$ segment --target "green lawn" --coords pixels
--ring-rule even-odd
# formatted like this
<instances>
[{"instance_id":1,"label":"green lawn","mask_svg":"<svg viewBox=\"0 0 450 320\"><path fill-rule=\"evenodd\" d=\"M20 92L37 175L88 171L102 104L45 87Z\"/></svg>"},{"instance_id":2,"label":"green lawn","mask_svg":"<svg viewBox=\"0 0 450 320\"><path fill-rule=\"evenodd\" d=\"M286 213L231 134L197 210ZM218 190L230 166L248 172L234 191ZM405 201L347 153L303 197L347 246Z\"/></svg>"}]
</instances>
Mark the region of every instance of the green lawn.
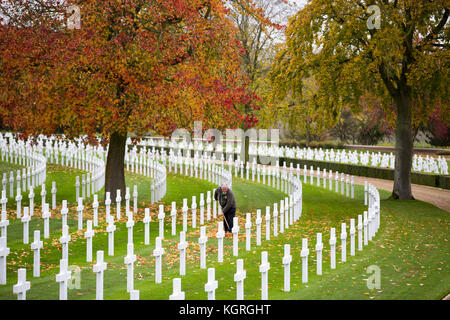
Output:
<instances>
[{"instance_id":1,"label":"green lawn","mask_svg":"<svg viewBox=\"0 0 450 320\"><path fill-rule=\"evenodd\" d=\"M254 218L259 207L265 215L265 206L284 198L283 194L267 186L238 179L233 177L233 190L237 198L240 233L239 258L243 258L247 276L245 283L245 299L260 299L260 278L259 267L262 250L268 250L271 267L269 274L269 299L440 299L450 290L449 266L450 254L448 240L450 221L448 213L429 204L417 201L403 201L383 200L381 204L382 209L381 226L373 241L353 258L347 245L347 263L340 263L340 249L337 250L337 270L329 270L329 227L335 227L339 239L341 221L349 224L349 218L355 218L364 211L363 200L363 187L355 187L355 199L349 199L330 191L307 184L303 186L303 213L301 219L282 234L268 242L264 240L265 230L263 226L263 246L256 248L254 237L251 252L245 251L245 212L251 212ZM135 267L135 288L140 290L141 299L167 299L172 292L172 279L179 276L178 251L176 247L178 237L170 237L170 202L175 200L180 211L183 198L191 198L214 188L213 184L193 178L169 174L168 179L167 194L163 201L166 213L165 236L163 245L166 250L162 271L163 282L157 285L154 280L154 238L158 235L157 204L149 205L149 178L127 173L127 185L131 187L137 183L139 190L139 212L135 219L134 237L135 251L138 257ZM59 272L59 261L61 254L59 243L61 221L58 208L51 221L51 239L46 239L41 254L41 278L32 278L32 254L29 245L22 245L22 223L12 220L8 232L8 247L12 248L8 259L8 284L0 287L0 299L14 299L11 286L17 282L17 267L27 267L27 279L33 284L27 295L27 299L58 299L59 284L55 282L55 274ZM126 289L126 268L122 260L126 253L127 231L123 217L115 233L115 257L107 257L107 233L102 219L94 239L94 263L97 250L104 250L108 268L105 274L104 299L129 299ZM236 257L232 257L232 238L225 238L224 260L222 264L217 263L217 243L215 236L219 218L207 223L207 267L215 267L219 288L216 293L216 299L236 299L236 285L233 279ZM69 222L72 239L70 246L70 265L80 267L80 289L69 290L69 299L95 299L95 275L92 271L92 264L85 262L86 242L82 233L76 230L76 212L72 208ZM206 299L204 288L207 278L207 269L200 270L198 237L199 229L188 229L187 273L182 279L182 288L186 293L186 299ZM283 292L283 268L281 262L283 255L283 245L290 243L293 260L291 267L291 293ZM309 282L302 285L300 252L302 237L309 238ZM323 276L316 276L315 253L314 249L316 232L322 232L324 245ZM381 289L369 290L366 284L367 266L376 265L381 269ZM151 207L151 245L144 246L144 226L141 222L145 207ZM63 179L70 169L55 166L47 171L49 176ZM33 230L40 229L43 235L43 223L38 217L34 217L30 229L30 241ZM68 199L75 189L71 185L64 189L60 186L57 194ZM93 214L86 201L85 219ZM387 199L391 193L380 191L382 199ZM181 229L181 214L178 214L177 231ZM104 216L104 208L100 208L100 215ZM256 229L253 218L253 237ZM113 205L110 212L116 213ZM73 176L79 173L74 169Z\"/></svg>"}]
</instances>

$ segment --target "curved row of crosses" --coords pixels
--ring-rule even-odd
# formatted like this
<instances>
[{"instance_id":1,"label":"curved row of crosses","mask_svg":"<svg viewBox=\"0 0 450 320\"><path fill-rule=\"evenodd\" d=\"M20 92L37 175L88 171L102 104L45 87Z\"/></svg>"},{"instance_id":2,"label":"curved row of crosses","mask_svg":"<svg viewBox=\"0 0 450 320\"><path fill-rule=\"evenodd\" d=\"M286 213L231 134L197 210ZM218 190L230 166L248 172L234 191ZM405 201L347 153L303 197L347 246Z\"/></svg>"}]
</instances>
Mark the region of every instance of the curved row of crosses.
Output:
<instances>
[{"instance_id":1,"label":"curved row of crosses","mask_svg":"<svg viewBox=\"0 0 450 320\"><path fill-rule=\"evenodd\" d=\"M266 171L273 170L274 175L267 175L267 183L288 194L288 197L281 201L279 212L277 202L273 206L273 213L271 218L270 207L266 208L265 224L266 232L266 241L270 240L271 230L276 237L301 217L302 205L302 185L300 177L285 167L258 169L252 166L247 172L246 177L249 181L249 171L252 170L252 180L266 184ZM225 170L225 163L204 155L202 157L184 158L170 151L168 156L154 151L143 155L142 162L149 164L148 170L139 169L139 157L130 157L126 160L128 168L137 173L152 172L151 168L168 168L172 171L188 174L218 184L225 182L232 186L232 164ZM184 275L187 243L186 239L188 210L191 214L191 228L196 228L197 214L196 196L193 197L190 209L187 205L187 199L183 200L182 217L177 217L176 204L172 203L171 217L172 223L172 236L176 235L176 220L182 219L183 230L179 232L180 240L177 247L180 252L180 275ZM70 278L70 272L67 268L69 259L68 248L71 239L67 222L67 214L68 208L63 205L62 214L62 236L59 240L62 247L62 256L59 273L56 280L60 283L60 299L67 299L67 284ZM358 240L364 235L364 245L372 238L379 226L379 194L373 186L369 186L368 193L369 216L364 215L364 227L360 228L361 222L359 217L358 232ZM133 213L129 208L129 195L127 201L125 212L128 219L126 223L128 230L128 251L124 261L127 266L127 290L132 298L136 298L140 295L134 288L133 266L136 259L133 242L133 227L135 223ZM164 237L164 225L165 219L164 206L160 205L158 214L159 234L155 241L155 248L153 252L155 259L155 282L161 282L161 265L163 261L164 249L161 241ZM204 223L204 194L199 196L200 235L199 242L200 250L200 268L206 268L206 245L207 241ZM83 230L83 206L79 204L76 209L78 214L78 228L85 231L87 242L86 262L92 261L92 243L95 231L92 227L92 221L88 221L87 228ZM97 276L97 299L103 299L103 273L107 266L102 251L98 251L96 264L92 267ZM256 245L262 245L261 235L262 219L260 209L256 214L256 235L251 234L251 215L247 214L246 225L246 248L249 248L252 237L256 238ZM6 284L6 259L8 254L6 226L2 227L2 237L0 243L0 284ZM104 202L107 217L108 255L114 255L114 241L115 221L108 208L108 201ZM237 265L238 270L234 277L237 284L237 299L243 298L245 273L242 260L238 258ZM24 269L18 269L19 280L12 290L21 298L25 298L29 283L26 279ZM262 274L262 298L267 300L267 274L270 267L267 261L267 252L263 252L260 270ZM40 249L43 249L38 233L30 247L34 252L34 263L33 274L39 276ZM214 278L214 268L209 268L208 273L208 281L204 287L209 299L213 299L217 282ZM150 209L146 208L142 222L145 226L145 246L150 244L149 224L151 223ZM219 222L217 235L218 243L218 262L223 261L223 223ZM238 256L239 223L236 216L233 231L233 256ZM289 265L292 259L287 251L282 262L285 269L285 292L289 285ZM174 291L170 298L175 299L184 298L184 294L181 290L181 279L177 277L174 281ZM303 242L302 258L307 282L307 257L309 252L305 238ZM49 222L48 214L41 217L44 221L44 238L48 238ZM318 234L317 253L317 271L321 262L319 258L323 245ZM28 219L22 219L24 234L24 242L28 242ZM210 215L210 191L208 191L206 201L206 217L208 222ZM160 200L165 195L165 181L164 188L152 197L152 202ZM334 228L332 228L330 242L332 253L336 243ZM99 205L94 198L94 228L99 224L95 217ZM354 253L354 239L351 226L351 254ZM116 216L120 222L120 201L118 201ZM213 218L216 217L217 203L213 201ZM2 222L6 214L6 206L2 206ZM341 241L345 241L346 235L343 230L341 234ZM343 261L345 261L345 250L342 250ZM358 248L362 249L358 241ZM156 172L152 177L157 177ZM135 213L137 207L135 201ZM343 243L343 249L347 246Z\"/></svg>"}]
</instances>

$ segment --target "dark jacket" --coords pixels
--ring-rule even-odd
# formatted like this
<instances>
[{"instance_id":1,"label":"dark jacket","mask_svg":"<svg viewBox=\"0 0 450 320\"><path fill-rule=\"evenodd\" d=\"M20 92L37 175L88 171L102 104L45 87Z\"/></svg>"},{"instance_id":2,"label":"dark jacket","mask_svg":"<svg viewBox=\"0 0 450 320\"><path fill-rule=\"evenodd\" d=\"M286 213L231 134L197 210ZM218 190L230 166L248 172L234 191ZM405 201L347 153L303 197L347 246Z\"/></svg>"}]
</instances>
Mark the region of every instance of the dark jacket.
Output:
<instances>
[{"instance_id":1,"label":"dark jacket","mask_svg":"<svg viewBox=\"0 0 450 320\"><path fill-rule=\"evenodd\" d=\"M214 199L219 201L219 203L222 208L222 213L226 213L233 208L236 209L236 203L235 198L233 193L229 188L226 193L223 193L221 187L219 187L215 190L214 195Z\"/></svg>"}]
</instances>

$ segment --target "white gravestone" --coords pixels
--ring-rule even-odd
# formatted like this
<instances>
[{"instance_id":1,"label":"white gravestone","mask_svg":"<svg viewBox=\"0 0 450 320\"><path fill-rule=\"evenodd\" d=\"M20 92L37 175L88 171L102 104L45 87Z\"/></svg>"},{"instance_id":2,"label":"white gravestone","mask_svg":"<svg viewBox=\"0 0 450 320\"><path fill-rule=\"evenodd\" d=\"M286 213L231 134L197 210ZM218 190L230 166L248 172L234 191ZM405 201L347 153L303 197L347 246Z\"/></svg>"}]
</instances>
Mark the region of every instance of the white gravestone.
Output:
<instances>
[{"instance_id":1,"label":"white gravestone","mask_svg":"<svg viewBox=\"0 0 450 320\"><path fill-rule=\"evenodd\" d=\"M364 246L368 245L368 222L367 211L364 211L363 218L364 234Z\"/></svg>"},{"instance_id":2,"label":"white gravestone","mask_svg":"<svg viewBox=\"0 0 450 320\"><path fill-rule=\"evenodd\" d=\"M177 212L176 207L176 202L172 202L171 214L172 230L172 236L175 236L176 234L176 216Z\"/></svg>"},{"instance_id":3,"label":"white gravestone","mask_svg":"<svg viewBox=\"0 0 450 320\"><path fill-rule=\"evenodd\" d=\"M128 187L126 187L126 191L124 199L125 199L125 215L128 217L130 210L130 199L131 197L130 192L130 188Z\"/></svg>"},{"instance_id":4,"label":"white gravestone","mask_svg":"<svg viewBox=\"0 0 450 320\"><path fill-rule=\"evenodd\" d=\"M93 221L89 220L87 222L87 230L84 234L84 236L86 239L86 261L88 262L92 262L92 242L95 232L92 228L92 222Z\"/></svg>"},{"instance_id":5,"label":"white gravestone","mask_svg":"<svg viewBox=\"0 0 450 320\"><path fill-rule=\"evenodd\" d=\"M280 203L280 210L279 214L280 218L280 228L279 232L282 233L284 233L284 209L285 211L284 204L284 200L281 200Z\"/></svg>"},{"instance_id":6,"label":"white gravestone","mask_svg":"<svg viewBox=\"0 0 450 320\"><path fill-rule=\"evenodd\" d=\"M274 238L275 237L278 235L278 216L277 203L274 203L273 221Z\"/></svg>"},{"instance_id":7,"label":"white gravestone","mask_svg":"<svg viewBox=\"0 0 450 320\"><path fill-rule=\"evenodd\" d=\"M185 237L185 233L186 232L182 231L180 233L180 241L177 246L180 253L180 275L185 275L186 271L186 250L188 246L188 242L186 242Z\"/></svg>"},{"instance_id":8,"label":"white gravestone","mask_svg":"<svg viewBox=\"0 0 450 320\"><path fill-rule=\"evenodd\" d=\"M114 217L112 216L110 216L106 230L108 234L108 255L110 256L114 256L114 233L116 229L116 227L114 224Z\"/></svg>"},{"instance_id":9,"label":"white gravestone","mask_svg":"<svg viewBox=\"0 0 450 320\"><path fill-rule=\"evenodd\" d=\"M219 281L215 280L215 269L213 268L209 268L208 271L208 281L205 285L205 292L207 292L208 296L208 300L215 300L215 292L218 287L218 282Z\"/></svg>"},{"instance_id":10,"label":"white gravestone","mask_svg":"<svg viewBox=\"0 0 450 320\"><path fill-rule=\"evenodd\" d=\"M173 293L169 296L169 300L185 300L185 292L181 291L181 278L174 278L173 281ZM192 174L192 169L191 172Z\"/></svg>"},{"instance_id":11,"label":"white gravestone","mask_svg":"<svg viewBox=\"0 0 450 320\"><path fill-rule=\"evenodd\" d=\"M93 226L96 227L98 226L98 207L99 209L98 195L96 194L94 194L93 207Z\"/></svg>"},{"instance_id":12,"label":"white gravestone","mask_svg":"<svg viewBox=\"0 0 450 320\"><path fill-rule=\"evenodd\" d=\"M252 225L251 218L251 213L246 213L246 221L245 225L246 235L246 251L250 251L251 249L251 229Z\"/></svg>"},{"instance_id":13,"label":"white gravestone","mask_svg":"<svg viewBox=\"0 0 450 320\"><path fill-rule=\"evenodd\" d=\"M133 230L135 223L133 219L133 214L131 211L129 215L128 214L128 219L126 223L126 226L128 230L128 243L133 243Z\"/></svg>"},{"instance_id":14,"label":"white gravestone","mask_svg":"<svg viewBox=\"0 0 450 320\"><path fill-rule=\"evenodd\" d=\"M164 205L160 205L159 208L158 221L159 219L159 237L162 239L164 239L164 217L165 219Z\"/></svg>"},{"instance_id":15,"label":"white gravestone","mask_svg":"<svg viewBox=\"0 0 450 320\"><path fill-rule=\"evenodd\" d=\"M270 206L266 206L265 224L266 228L266 241L269 241L270 239L270 221L271 217L270 216Z\"/></svg>"},{"instance_id":16,"label":"white gravestone","mask_svg":"<svg viewBox=\"0 0 450 320\"><path fill-rule=\"evenodd\" d=\"M358 233L358 251L362 251L363 247L363 228L362 219L362 215L358 215L358 227L357 225Z\"/></svg>"},{"instance_id":17,"label":"white gravestone","mask_svg":"<svg viewBox=\"0 0 450 320\"><path fill-rule=\"evenodd\" d=\"M340 234L341 240L341 260L342 262L346 262L346 240L347 238L346 225L347 224L343 223L341 225L341 236Z\"/></svg>"},{"instance_id":18,"label":"white gravestone","mask_svg":"<svg viewBox=\"0 0 450 320\"><path fill-rule=\"evenodd\" d=\"M17 204L17 219L21 219L21 199L22 201L21 189L19 186L17 189L17 194L15 199Z\"/></svg>"},{"instance_id":19,"label":"white gravestone","mask_svg":"<svg viewBox=\"0 0 450 320\"><path fill-rule=\"evenodd\" d=\"M43 212L42 217L44 220L44 238L47 239L50 237L49 222L51 215L51 213L49 209L49 204L44 203L42 206L43 208Z\"/></svg>"},{"instance_id":20,"label":"white gravestone","mask_svg":"<svg viewBox=\"0 0 450 320\"><path fill-rule=\"evenodd\" d=\"M207 206L207 221L210 221L211 217L211 191L207 191L207 196L206 200Z\"/></svg>"},{"instance_id":21,"label":"white gravestone","mask_svg":"<svg viewBox=\"0 0 450 320\"><path fill-rule=\"evenodd\" d=\"M155 248L153 251L153 255L155 258L155 282L157 283L161 283L162 281L161 269L162 263L162 257L165 251L165 250L162 246L161 241L162 243L162 238L157 236L155 244Z\"/></svg>"},{"instance_id":22,"label":"white gravestone","mask_svg":"<svg viewBox=\"0 0 450 320\"><path fill-rule=\"evenodd\" d=\"M182 216L183 214L183 231L186 232L187 232L187 211L188 213L187 199L183 199Z\"/></svg>"},{"instance_id":23,"label":"white gravestone","mask_svg":"<svg viewBox=\"0 0 450 320\"><path fill-rule=\"evenodd\" d=\"M34 241L31 245L31 249L33 252L33 277L40 277L40 251L43 247L43 241L40 240L40 231L35 229L34 234Z\"/></svg>"},{"instance_id":24,"label":"white gravestone","mask_svg":"<svg viewBox=\"0 0 450 320\"><path fill-rule=\"evenodd\" d=\"M105 199L105 205L106 217L106 221L109 221L110 215L110 204L111 206L110 192L106 192Z\"/></svg>"},{"instance_id":25,"label":"white gravestone","mask_svg":"<svg viewBox=\"0 0 450 320\"><path fill-rule=\"evenodd\" d=\"M96 273L96 300L103 300L103 288L104 272L107 268L107 265L105 261L104 263L104 252L102 251L97 251L97 258L96 263L93 267L93 272Z\"/></svg>"},{"instance_id":26,"label":"white gravestone","mask_svg":"<svg viewBox=\"0 0 450 320\"><path fill-rule=\"evenodd\" d=\"M127 254L124 258L124 264L126 265L127 269L127 292L131 292L134 288L134 263L136 260L136 256L134 253L134 247L133 243L128 243L127 246Z\"/></svg>"},{"instance_id":27,"label":"white gravestone","mask_svg":"<svg viewBox=\"0 0 450 320\"><path fill-rule=\"evenodd\" d=\"M56 182L52 182L52 187L51 191L52 195L52 210L55 210L56 208L56 195L57 191L56 186Z\"/></svg>"},{"instance_id":28,"label":"white gravestone","mask_svg":"<svg viewBox=\"0 0 450 320\"><path fill-rule=\"evenodd\" d=\"M66 259L68 262L68 247L70 240L71 242L71 237L69 234L69 230L68 225L64 225L63 228L62 236L60 238L60 242L62 246L62 259Z\"/></svg>"},{"instance_id":29,"label":"white gravestone","mask_svg":"<svg viewBox=\"0 0 450 320\"><path fill-rule=\"evenodd\" d=\"M200 225L203 225L204 223L204 203L205 205L204 199L204 195L202 192L200 195L200 203L199 201L200 209Z\"/></svg>"},{"instance_id":30,"label":"white gravestone","mask_svg":"<svg viewBox=\"0 0 450 320\"><path fill-rule=\"evenodd\" d=\"M242 259L237 259L236 263L237 269L235 274L234 275L234 280L236 283L236 300L243 300L244 298L244 281L246 277L246 272L243 268L244 263Z\"/></svg>"},{"instance_id":31,"label":"white gravestone","mask_svg":"<svg viewBox=\"0 0 450 320\"><path fill-rule=\"evenodd\" d=\"M63 200L62 203L61 213L62 219L62 226L63 226L67 224L67 215L68 213L67 200Z\"/></svg>"},{"instance_id":32,"label":"white gravestone","mask_svg":"<svg viewBox=\"0 0 450 320\"><path fill-rule=\"evenodd\" d=\"M77 211L78 215L78 230L83 230L83 209L84 211L83 198L81 197L79 198L78 199Z\"/></svg>"},{"instance_id":33,"label":"white gravestone","mask_svg":"<svg viewBox=\"0 0 450 320\"><path fill-rule=\"evenodd\" d=\"M137 214L138 210L138 192L137 185L134 185L133 190L133 205L134 213Z\"/></svg>"},{"instance_id":34,"label":"white gravestone","mask_svg":"<svg viewBox=\"0 0 450 320\"><path fill-rule=\"evenodd\" d=\"M219 263L223 262L223 239L225 235L224 231L223 222L224 221L220 221L218 224L218 233L217 231L216 236L218 243L218 261Z\"/></svg>"},{"instance_id":35,"label":"white gravestone","mask_svg":"<svg viewBox=\"0 0 450 320\"><path fill-rule=\"evenodd\" d=\"M239 228L238 221L238 217L234 217L233 220L233 226L232 230L233 238L233 256L238 256L238 238Z\"/></svg>"},{"instance_id":36,"label":"white gravestone","mask_svg":"<svg viewBox=\"0 0 450 320\"><path fill-rule=\"evenodd\" d=\"M0 239L0 285L6 285L7 281L7 257L10 253L10 249L8 248L7 247L7 240L6 236L2 236Z\"/></svg>"},{"instance_id":37,"label":"white gravestone","mask_svg":"<svg viewBox=\"0 0 450 320\"><path fill-rule=\"evenodd\" d=\"M145 208L145 215L143 220L144 226L144 243L145 245L149 245L150 243L150 223L151 219L150 214L150 210L149 208Z\"/></svg>"},{"instance_id":38,"label":"white gravestone","mask_svg":"<svg viewBox=\"0 0 450 320\"><path fill-rule=\"evenodd\" d=\"M30 288L31 286L29 281L26 281L26 269L24 268L19 268L18 271L18 282L13 287L13 293L17 295L17 299L20 300L26 300L26 293Z\"/></svg>"},{"instance_id":39,"label":"white gravestone","mask_svg":"<svg viewBox=\"0 0 450 320\"><path fill-rule=\"evenodd\" d=\"M206 235L206 228L205 226L201 226L200 229L200 237L198 240L198 242L200 246L200 268L202 269L206 269L206 245L208 238Z\"/></svg>"},{"instance_id":40,"label":"white gravestone","mask_svg":"<svg viewBox=\"0 0 450 320\"><path fill-rule=\"evenodd\" d=\"M262 225L261 210L259 209L257 209L257 215L255 223L256 225L256 244L257 246L261 246L261 223Z\"/></svg>"},{"instance_id":41,"label":"white gravestone","mask_svg":"<svg viewBox=\"0 0 450 320\"><path fill-rule=\"evenodd\" d=\"M263 251L262 253L261 251L261 263L259 267L259 271L261 274L261 299L264 300L268 300L268 272L270 268L270 264L268 261L268 253L267 251Z\"/></svg>"},{"instance_id":42,"label":"white gravestone","mask_svg":"<svg viewBox=\"0 0 450 320\"><path fill-rule=\"evenodd\" d=\"M65 259L61 259L60 262L60 270L59 274L56 275L56 282L59 282L60 289L59 292L59 300L67 300L68 292L68 283L71 278L71 271L68 270L68 261Z\"/></svg>"},{"instance_id":43,"label":"white gravestone","mask_svg":"<svg viewBox=\"0 0 450 320\"><path fill-rule=\"evenodd\" d=\"M355 235L356 231L355 226L355 221L356 220L352 219L350 221L350 255L353 256L355 255Z\"/></svg>"},{"instance_id":44,"label":"white gravestone","mask_svg":"<svg viewBox=\"0 0 450 320\"><path fill-rule=\"evenodd\" d=\"M282 263L284 267L284 289L283 287L284 292L289 292L290 290L290 265L292 261L292 257L290 253L290 245L285 243L284 248L284 256L282 259Z\"/></svg>"},{"instance_id":45,"label":"white gravestone","mask_svg":"<svg viewBox=\"0 0 450 320\"><path fill-rule=\"evenodd\" d=\"M34 214L34 198L35 196L33 188L31 187L29 190L29 196L28 194L29 202L30 216L33 216Z\"/></svg>"},{"instance_id":46,"label":"white gravestone","mask_svg":"<svg viewBox=\"0 0 450 320\"><path fill-rule=\"evenodd\" d=\"M29 214L29 210L28 207L24 207L23 209L24 213L22 218L21 219L21 220L23 224L23 242L24 244L28 244L29 242L29 224L31 220L31 218Z\"/></svg>"},{"instance_id":47,"label":"white gravestone","mask_svg":"<svg viewBox=\"0 0 450 320\"><path fill-rule=\"evenodd\" d=\"M336 267L336 241L335 232L335 228L331 228L330 234L330 238L329 242L330 246L330 259L331 269L335 269Z\"/></svg>"},{"instance_id":48,"label":"white gravestone","mask_svg":"<svg viewBox=\"0 0 450 320\"><path fill-rule=\"evenodd\" d=\"M308 244L308 240L307 238L303 238L302 241L302 249L300 255L302 259L302 281L303 283L307 283L308 281L308 257L309 253Z\"/></svg>"},{"instance_id":49,"label":"white gravestone","mask_svg":"<svg viewBox=\"0 0 450 320\"><path fill-rule=\"evenodd\" d=\"M317 258L316 262L317 264L316 271L317 275L322 275L322 254L323 246L322 239L322 235L321 233L317 233L317 240L315 249L316 251Z\"/></svg>"},{"instance_id":50,"label":"white gravestone","mask_svg":"<svg viewBox=\"0 0 450 320\"><path fill-rule=\"evenodd\" d=\"M139 290L132 290L130 293L130 300L140 300L139 296L140 292Z\"/></svg>"}]
</instances>

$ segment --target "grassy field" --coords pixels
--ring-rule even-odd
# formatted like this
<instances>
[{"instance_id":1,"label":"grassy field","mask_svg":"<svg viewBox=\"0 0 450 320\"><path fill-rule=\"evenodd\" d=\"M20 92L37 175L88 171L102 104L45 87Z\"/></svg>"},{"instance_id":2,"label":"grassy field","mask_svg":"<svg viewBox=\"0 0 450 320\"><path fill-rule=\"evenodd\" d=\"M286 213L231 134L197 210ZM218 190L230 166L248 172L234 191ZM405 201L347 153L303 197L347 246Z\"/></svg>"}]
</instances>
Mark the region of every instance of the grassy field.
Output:
<instances>
[{"instance_id":1,"label":"grassy field","mask_svg":"<svg viewBox=\"0 0 450 320\"><path fill-rule=\"evenodd\" d=\"M375 237L364 250L351 257L347 246L347 262L341 263L340 249L337 250L337 270L329 269L329 227L335 227L339 239L341 221L347 223L347 233L351 218L355 218L364 211L362 187L355 187L355 199L349 199L330 191L307 184L303 186L303 212L300 220L275 239L272 234L270 241L265 241L264 226L262 246L257 248L253 237L251 251L245 251L245 212L251 212L253 216L252 236L256 236L254 220L257 208L265 211L265 207L285 197L282 193L267 186L233 178L233 190L237 198L240 229L239 258L243 258L247 276L245 283L245 299L260 299L260 277L259 269L262 250L268 250L271 267L269 274L269 299L441 299L450 289L450 249L448 240L450 221L448 213L429 204L417 201L403 201L383 200L381 204L382 212L380 229ZM175 201L180 210L183 198L188 198L190 204L192 196L212 190L215 186L205 181L177 175L169 175L166 197L162 201L165 205L166 217L164 247L166 252L163 258L163 283L155 284L153 249L158 230L157 213L157 204L149 205L149 178L127 173L127 186L139 185L139 211L135 218L134 236L135 252L138 258L135 264L135 288L140 290L141 299L167 299L172 292L172 279L179 276L179 256L176 247L178 237L170 236L170 202ZM58 191L58 207L51 220L51 238L44 241L44 247L41 252L41 278L32 278L32 264L33 256L29 245L22 244L22 223L11 218L8 230L8 247L12 248L8 259L8 284L0 287L0 299L16 299L11 290L17 279L17 267L27 267L27 279L31 281L31 289L27 294L27 299L58 299L59 285L55 280L55 275L59 272L60 246L59 242L61 222L59 213L61 199L70 199L74 192L74 187L69 185L66 189L61 185ZM95 263L96 250L104 250L108 267L104 277L104 299L129 299L126 289L126 267L123 260L126 253L127 231L123 217L115 233L115 257L107 257L107 238L106 227L102 218L93 241ZM224 238L224 263L217 263L217 243L215 236L219 217L206 223L208 239L207 248L207 267L215 267L219 288L216 293L216 299L236 299L236 287L233 276L236 271L236 257L232 257L232 238ZM92 263L86 263L86 242L81 231L77 231L76 212L71 208L69 223L72 240L70 244L70 264L79 275L80 288L69 290L69 299L95 299L95 275L92 271ZM186 299L206 299L204 288L207 278L207 269L200 269L198 237L199 229L188 228L187 275L182 277L182 290L186 292ZM281 263L284 244L290 244L293 261L291 265L291 293L283 292L283 267ZM304 237L308 238L310 251L309 262L309 282L303 285L301 281L301 242ZM315 254L314 247L317 232L322 232L324 245L323 276L316 276ZM379 266L381 273L381 289L368 290L366 280L369 275L365 270L372 265ZM62 184L68 172L74 176L64 181L73 181L80 171L49 165L48 174L49 179L60 179ZM151 242L149 246L144 245L144 226L142 222L145 207L151 207ZM30 243L33 230L40 229L43 235L43 221L35 215L30 226ZM90 201L85 201L85 219L91 217ZM380 191L382 199L390 197L388 192ZM181 229L181 213L177 221L177 230ZM15 210L14 204L8 202L8 209ZM104 208L100 208L100 216L104 217ZM113 205L110 212L116 213Z\"/></svg>"}]
</instances>

